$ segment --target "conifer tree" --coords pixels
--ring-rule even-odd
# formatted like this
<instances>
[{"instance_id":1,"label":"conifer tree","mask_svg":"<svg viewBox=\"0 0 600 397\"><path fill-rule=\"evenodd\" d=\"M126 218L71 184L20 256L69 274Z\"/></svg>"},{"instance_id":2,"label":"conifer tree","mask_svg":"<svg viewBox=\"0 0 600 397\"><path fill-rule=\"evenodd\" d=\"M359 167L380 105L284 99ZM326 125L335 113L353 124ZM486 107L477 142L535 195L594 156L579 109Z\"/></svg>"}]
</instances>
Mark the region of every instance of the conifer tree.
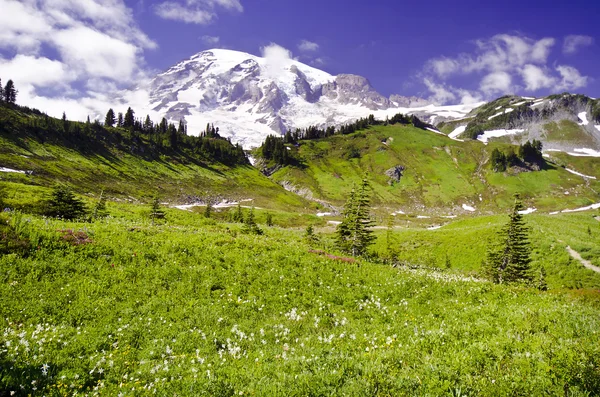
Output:
<instances>
[{"instance_id":1,"label":"conifer tree","mask_svg":"<svg viewBox=\"0 0 600 397\"><path fill-rule=\"evenodd\" d=\"M244 225L241 232L255 234L259 235L263 234L263 232L258 226L255 221L254 212L254 207L252 207L247 215L244 220Z\"/></svg>"},{"instance_id":2,"label":"conifer tree","mask_svg":"<svg viewBox=\"0 0 600 397\"><path fill-rule=\"evenodd\" d=\"M533 280L530 270L530 256L531 250L528 239L528 229L525 224L522 216L519 212L524 209L518 195L515 195L515 203L508 222L499 233L500 245L489 247L485 264L485 272L489 278L496 283L500 284L522 282L529 283Z\"/></svg>"},{"instance_id":3,"label":"conifer tree","mask_svg":"<svg viewBox=\"0 0 600 397\"><path fill-rule=\"evenodd\" d=\"M84 216L86 212L85 204L75 196L70 188L63 186L56 186L53 190L50 198L47 203L45 214L54 217L58 217L69 220L79 218Z\"/></svg>"},{"instance_id":4,"label":"conifer tree","mask_svg":"<svg viewBox=\"0 0 600 397\"><path fill-rule=\"evenodd\" d=\"M0 102L3 102L4 100L4 89L2 85L1 78L0 81Z\"/></svg>"},{"instance_id":5,"label":"conifer tree","mask_svg":"<svg viewBox=\"0 0 600 397\"><path fill-rule=\"evenodd\" d=\"M244 218L243 213L241 207L242 206L238 203L237 207L235 212L232 213L231 219L233 222L242 223L244 222Z\"/></svg>"},{"instance_id":6,"label":"conifer tree","mask_svg":"<svg viewBox=\"0 0 600 397\"><path fill-rule=\"evenodd\" d=\"M207 218L211 218L211 216L213 208L211 201L209 200L206 205L204 213L204 217Z\"/></svg>"},{"instance_id":7,"label":"conifer tree","mask_svg":"<svg viewBox=\"0 0 600 397\"><path fill-rule=\"evenodd\" d=\"M186 135L186 130L185 125L182 120L179 121L179 125L177 131L177 132L182 135Z\"/></svg>"},{"instance_id":8,"label":"conifer tree","mask_svg":"<svg viewBox=\"0 0 600 397\"><path fill-rule=\"evenodd\" d=\"M266 216L266 224L268 227L272 227L273 225L273 218L271 213L267 213Z\"/></svg>"},{"instance_id":9,"label":"conifer tree","mask_svg":"<svg viewBox=\"0 0 600 397\"><path fill-rule=\"evenodd\" d=\"M112 108L110 108L107 113L105 119L105 126L109 127L113 127L114 126L116 121L115 116L115 114Z\"/></svg>"},{"instance_id":10,"label":"conifer tree","mask_svg":"<svg viewBox=\"0 0 600 397\"><path fill-rule=\"evenodd\" d=\"M120 111L118 114L117 121L117 127L123 127L123 115Z\"/></svg>"},{"instance_id":11,"label":"conifer tree","mask_svg":"<svg viewBox=\"0 0 600 397\"><path fill-rule=\"evenodd\" d=\"M91 216L92 220L105 217L107 216L106 203L106 199L103 193L103 191L102 190L99 198L92 211L92 215Z\"/></svg>"},{"instance_id":12,"label":"conifer tree","mask_svg":"<svg viewBox=\"0 0 600 397\"><path fill-rule=\"evenodd\" d=\"M122 125L125 128L129 128L134 127L135 121L134 112L131 108L129 106L125 114Z\"/></svg>"},{"instance_id":13,"label":"conifer tree","mask_svg":"<svg viewBox=\"0 0 600 397\"><path fill-rule=\"evenodd\" d=\"M370 187L366 178L364 178L358 191L352 190L343 210L343 217L342 221L337 228L337 242L341 249L352 254L354 256L364 255L366 253L368 246L372 244L374 239L373 232L370 227L374 224L370 217Z\"/></svg>"},{"instance_id":14,"label":"conifer tree","mask_svg":"<svg viewBox=\"0 0 600 397\"><path fill-rule=\"evenodd\" d=\"M161 209L160 205L160 201L158 196L155 196L152 203L151 208L150 216L152 224L153 225L155 224L157 219L162 219L166 216L165 215L164 211Z\"/></svg>"},{"instance_id":15,"label":"conifer tree","mask_svg":"<svg viewBox=\"0 0 600 397\"><path fill-rule=\"evenodd\" d=\"M5 87L3 91L4 101L10 104L15 104L16 102L17 91L12 80L8 80Z\"/></svg>"}]
</instances>

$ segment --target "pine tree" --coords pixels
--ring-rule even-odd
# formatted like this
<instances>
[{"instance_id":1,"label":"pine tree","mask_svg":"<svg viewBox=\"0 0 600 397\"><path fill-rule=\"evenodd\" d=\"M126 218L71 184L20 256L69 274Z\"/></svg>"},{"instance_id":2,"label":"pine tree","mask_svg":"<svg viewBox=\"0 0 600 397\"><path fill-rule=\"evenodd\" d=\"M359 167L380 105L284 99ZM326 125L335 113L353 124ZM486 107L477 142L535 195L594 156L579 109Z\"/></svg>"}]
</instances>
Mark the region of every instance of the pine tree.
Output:
<instances>
[{"instance_id":1,"label":"pine tree","mask_svg":"<svg viewBox=\"0 0 600 397\"><path fill-rule=\"evenodd\" d=\"M272 227L273 225L273 217L271 213L267 213L266 216L266 224L268 227Z\"/></svg>"},{"instance_id":2,"label":"pine tree","mask_svg":"<svg viewBox=\"0 0 600 397\"><path fill-rule=\"evenodd\" d=\"M366 178L364 178L358 191L352 190L344 208L342 221L337 228L337 241L341 249L352 254L354 256L364 255L366 253L368 246L372 244L374 239L373 232L370 227L374 224L370 217L370 187Z\"/></svg>"},{"instance_id":3,"label":"pine tree","mask_svg":"<svg viewBox=\"0 0 600 397\"><path fill-rule=\"evenodd\" d=\"M162 219L166 216L165 215L164 211L161 209L160 205L160 201L158 196L154 196L152 204L151 207L150 216L152 224L153 225L155 224L157 219Z\"/></svg>"},{"instance_id":4,"label":"pine tree","mask_svg":"<svg viewBox=\"0 0 600 397\"><path fill-rule=\"evenodd\" d=\"M319 242L319 237L314 233L314 229L312 225L309 225L305 230L304 238L308 244L315 244Z\"/></svg>"},{"instance_id":5,"label":"pine tree","mask_svg":"<svg viewBox=\"0 0 600 397\"><path fill-rule=\"evenodd\" d=\"M541 291L547 291L548 287L546 281L546 272L544 267L541 267L539 270L537 289Z\"/></svg>"},{"instance_id":6,"label":"pine tree","mask_svg":"<svg viewBox=\"0 0 600 397\"><path fill-rule=\"evenodd\" d=\"M213 208L212 203L209 201L207 201L207 202L204 213L204 217L207 218L211 218L211 216Z\"/></svg>"},{"instance_id":7,"label":"pine tree","mask_svg":"<svg viewBox=\"0 0 600 397\"><path fill-rule=\"evenodd\" d=\"M105 126L109 127L113 127L114 126L116 121L115 116L115 114L112 108L110 108L107 113L105 119Z\"/></svg>"},{"instance_id":8,"label":"pine tree","mask_svg":"<svg viewBox=\"0 0 600 397\"><path fill-rule=\"evenodd\" d=\"M519 212L524 209L518 195L515 195L515 203L508 222L499 232L500 244L489 248L485 265L485 272L489 278L496 283L500 284L522 282L529 283L533 280L530 271L530 257L531 249L528 240L528 229L525 224L522 216Z\"/></svg>"},{"instance_id":9,"label":"pine tree","mask_svg":"<svg viewBox=\"0 0 600 397\"><path fill-rule=\"evenodd\" d=\"M12 80L8 80L4 89L4 93L3 94L5 102L6 102L10 104L15 104L16 102L17 91Z\"/></svg>"},{"instance_id":10,"label":"pine tree","mask_svg":"<svg viewBox=\"0 0 600 397\"><path fill-rule=\"evenodd\" d=\"M123 127L123 115L120 111L118 114L117 121L117 127Z\"/></svg>"},{"instance_id":11,"label":"pine tree","mask_svg":"<svg viewBox=\"0 0 600 397\"><path fill-rule=\"evenodd\" d=\"M106 203L106 199L103 193L103 191L102 190L99 198L92 211L92 216L90 217L94 220L100 218L106 217L107 216Z\"/></svg>"},{"instance_id":12,"label":"pine tree","mask_svg":"<svg viewBox=\"0 0 600 397\"><path fill-rule=\"evenodd\" d=\"M134 112L131 108L129 106L125 114L122 125L125 128L130 128L134 127L135 121Z\"/></svg>"},{"instance_id":13,"label":"pine tree","mask_svg":"<svg viewBox=\"0 0 600 397\"><path fill-rule=\"evenodd\" d=\"M244 222L244 218L243 213L241 207L242 206L238 203L236 210L232 213L231 217L231 221L233 222L242 223Z\"/></svg>"},{"instance_id":14,"label":"pine tree","mask_svg":"<svg viewBox=\"0 0 600 397\"><path fill-rule=\"evenodd\" d=\"M244 220L244 224L242 230L243 233L255 234L259 235L263 234L263 232L258 226L255 221L254 212L254 207L252 207L247 215Z\"/></svg>"},{"instance_id":15,"label":"pine tree","mask_svg":"<svg viewBox=\"0 0 600 397\"><path fill-rule=\"evenodd\" d=\"M182 135L186 135L186 130L185 125L182 120L179 121L179 125L177 131L177 132Z\"/></svg>"},{"instance_id":16,"label":"pine tree","mask_svg":"<svg viewBox=\"0 0 600 397\"><path fill-rule=\"evenodd\" d=\"M75 196L70 188L63 186L56 186L53 190L50 198L47 203L45 215L54 217L58 217L69 220L79 218L84 216L87 211L83 202Z\"/></svg>"}]
</instances>

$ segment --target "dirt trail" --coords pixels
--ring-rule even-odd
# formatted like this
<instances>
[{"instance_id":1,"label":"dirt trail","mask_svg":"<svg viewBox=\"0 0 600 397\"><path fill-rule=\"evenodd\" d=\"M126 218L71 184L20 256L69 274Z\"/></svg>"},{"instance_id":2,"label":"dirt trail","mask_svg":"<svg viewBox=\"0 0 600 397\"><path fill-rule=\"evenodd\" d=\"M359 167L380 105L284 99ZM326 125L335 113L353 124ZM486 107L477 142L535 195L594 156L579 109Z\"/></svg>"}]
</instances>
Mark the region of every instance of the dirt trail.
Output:
<instances>
[{"instance_id":1,"label":"dirt trail","mask_svg":"<svg viewBox=\"0 0 600 397\"><path fill-rule=\"evenodd\" d=\"M598 273L600 273L600 267L595 266L591 264L591 262L587 260L582 258L580 254L569 246L565 247L569 253L573 258L577 260L585 267Z\"/></svg>"}]
</instances>

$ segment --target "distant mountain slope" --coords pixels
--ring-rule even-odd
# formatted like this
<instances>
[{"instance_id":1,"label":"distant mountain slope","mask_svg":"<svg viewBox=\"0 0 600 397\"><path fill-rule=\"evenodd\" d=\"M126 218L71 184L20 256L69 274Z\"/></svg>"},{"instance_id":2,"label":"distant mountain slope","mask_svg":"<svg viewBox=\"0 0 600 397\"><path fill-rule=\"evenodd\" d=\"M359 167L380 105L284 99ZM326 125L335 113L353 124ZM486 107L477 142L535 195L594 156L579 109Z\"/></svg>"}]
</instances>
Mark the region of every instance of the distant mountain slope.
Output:
<instances>
[{"instance_id":1,"label":"distant mountain slope","mask_svg":"<svg viewBox=\"0 0 600 397\"><path fill-rule=\"evenodd\" d=\"M268 134L282 134L291 129L313 126L338 126L372 114L381 120L399 113L416 113L420 116L435 116L441 119L462 117L477 105L442 107L436 107L419 98L393 95L388 99L375 91L366 78L360 76L345 74L335 76L291 59L272 60L237 51L214 49L201 52L159 74L145 87L140 87L139 91L148 93L148 103L142 105L143 109L135 109L140 114L154 112L175 122L181 119L187 123L189 134L198 134L210 121L220 126L220 133L247 147L260 146Z\"/></svg>"},{"instance_id":2,"label":"distant mountain slope","mask_svg":"<svg viewBox=\"0 0 600 397\"><path fill-rule=\"evenodd\" d=\"M597 167L585 165L587 159L581 159L580 167L597 179L587 178L571 173L557 164L547 163L541 171L527 172L518 167L507 172L494 173L490 166L491 153L495 147L505 151L510 149L508 145L499 143L483 144L477 141L458 142L438 133L401 125L377 126L348 135L337 135L318 140L300 141L298 146L290 146L289 152L297 159L299 166L286 166L273 173L272 178L289 189L293 189L307 196L326 201L338 207L344 203L352 186L359 183L364 174L368 174L379 213L400 210L410 213L429 215L458 215L472 212L491 213L511 206L513 193L520 193L528 206L549 211L573 208L600 202L600 175ZM597 162L596 158L587 161Z\"/></svg>"},{"instance_id":3,"label":"distant mountain slope","mask_svg":"<svg viewBox=\"0 0 600 397\"><path fill-rule=\"evenodd\" d=\"M463 119L438 123L437 127L454 137L474 138L485 142L491 139L501 140L505 142L522 143L528 140L537 139L544 143L545 150L559 150L581 155L590 154L600 156L600 101L582 95L566 94L561 94L540 98L533 98L513 96L508 96L500 98L475 109Z\"/></svg>"},{"instance_id":4,"label":"distant mountain slope","mask_svg":"<svg viewBox=\"0 0 600 397\"><path fill-rule=\"evenodd\" d=\"M15 191L22 184L44 188L58 184L66 184L75 188L79 193L97 195L103 190L108 197L123 200L147 200L157 193L163 200L181 203L224 199L235 200L252 198L257 206L268 204L272 208L285 207L302 208L308 203L303 199L286 191L250 165L244 154L228 141L214 138L198 138L179 135L176 148L172 143L172 138L156 133L151 134L120 128L105 128L99 124L63 121L26 108L0 106L0 187L9 187L8 192Z\"/></svg>"}]
</instances>

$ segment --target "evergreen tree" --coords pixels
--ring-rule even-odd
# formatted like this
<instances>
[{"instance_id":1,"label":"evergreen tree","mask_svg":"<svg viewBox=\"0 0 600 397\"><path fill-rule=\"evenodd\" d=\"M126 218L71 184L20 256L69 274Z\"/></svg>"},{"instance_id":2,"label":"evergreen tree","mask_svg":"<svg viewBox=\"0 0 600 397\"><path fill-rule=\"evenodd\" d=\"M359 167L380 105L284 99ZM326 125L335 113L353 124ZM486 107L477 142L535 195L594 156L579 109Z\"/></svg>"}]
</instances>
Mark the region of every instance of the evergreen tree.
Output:
<instances>
[{"instance_id":1,"label":"evergreen tree","mask_svg":"<svg viewBox=\"0 0 600 397\"><path fill-rule=\"evenodd\" d=\"M16 102L17 91L12 80L8 80L5 87L3 91L3 95L5 102L9 103L10 104L15 104Z\"/></svg>"},{"instance_id":2,"label":"evergreen tree","mask_svg":"<svg viewBox=\"0 0 600 397\"><path fill-rule=\"evenodd\" d=\"M92 220L105 217L108 215L106 207L106 199L103 193L103 191L102 190L99 198L92 211L92 215L91 216Z\"/></svg>"},{"instance_id":3,"label":"evergreen tree","mask_svg":"<svg viewBox=\"0 0 600 397\"><path fill-rule=\"evenodd\" d=\"M273 217L271 213L267 213L266 216L266 224L268 227L272 227L273 225Z\"/></svg>"},{"instance_id":4,"label":"evergreen tree","mask_svg":"<svg viewBox=\"0 0 600 397\"><path fill-rule=\"evenodd\" d=\"M238 203L236 210L232 214L231 218L232 222L241 223L245 222L244 221L244 218L242 210L240 204Z\"/></svg>"},{"instance_id":5,"label":"evergreen tree","mask_svg":"<svg viewBox=\"0 0 600 397\"><path fill-rule=\"evenodd\" d=\"M209 199L206 205L204 213L204 217L207 218L211 218L211 216L213 208L212 204Z\"/></svg>"},{"instance_id":6,"label":"evergreen tree","mask_svg":"<svg viewBox=\"0 0 600 397\"><path fill-rule=\"evenodd\" d=\"M123 115L120 111L118 114L117 121L117 127L123 127Z\"/></svg>"},{"instance_id":7,"label":"evergreen tree","mask_svg":"<svg viewBox=\"0 0 600 397\"><path fill-rule=\"evenodd\" d=\"M522 216L519 212L524 209L518 195L515 195L515 203L508 222L499 232L500 244L494 247L488 248L487 258L485 264L485 274L496 283L500 284L522 282L529 283L533 280L530 271L530 257L531 249L528 240L528 229L525 224Z\"/></svg>"},{"instance_id":8,"label":"evergreen tree","mask_svg":"<svg viewBox=\"0 0 600 397\"><path fill-rule=\"evenodd\" d=\"M110 108L107 113L105 119L105 126L109 127L113 127L114 126L116 121L115 116L115 114L112 108Z\"/></svg>"},{"instance_id":9,"label":"evergreen tree","mask_svg":"<svg viewBox=\"0 0 600 397\"><path fill-rule=\"evenodd\" d=\"M352 254L354 256L364 255L366 253L368 246L372 244L374 239L373 232L370 227L374 224L370 217L370 187L366 178L364 178L358 191L352 190L343 210L343 218L336 231L338 244L341 249Z\"/></svg>"},{"instance_id":10,"label":"evergreen tree","mask_svg":"<svg viewBox=\"0 0 600 397\"><path fill-rule=\"evenodd\" d=\"M548 287L546 281L546 272L544 267L541 267L539 270L537 289L541 291L547 291Z\"/></svg>"},{"instance_id":11,"label":"evergreen tree","mask_svg":"<svg viewBox=\"0 0 600 397\"><path fill-rule=\"evenodd\" d=\"M125 114L122 125L125 128L130 128L134 127L135 121L134 112L131 108L129 106Z\"/></svg>"},{"instance_id":12,"label":"evergreen tree","mask_svg":"<svg viewBox=\"0 0 600 397\"><path fill-rule=\"evenodd\" d=\"M47 202L46 205L45 215L55 217L59 217L64 219L71 220L85 216L86 210L84 203L76 197L70 188L63 186L56 186L53 190L50 198Z\"/></svg>"},{"instance_id":13,"label":"evergreen tree","mask_svg":"<svg viewBox=\"0 0 600 397\"><path fill-rule=\"evenodd\" d=\"M185 125L182 120L179 121L179 125L177 131L177 132L182 135L186 135L186 130Z\"/></svg>"},{"instance_id":14,"label":"evergreen tree","mask_svg":"<svg viewBox=\"0 0 600 397\"><path fill-rule=\"evenodd\" d=\"M259 228L255 221L254 212L254 207L252 207L247 215L244 220L244 224L242 230L243 233L262 235L263 231Z\"/></svg>"},{"instance_id":15,"label":"evergreen tree","mask_svg":"<svg viewBox=\"0 0 600 397\"><path fill-rule=\"evenodd\" d=\"M314 229L312 225L308 225L306 229L305 230L304 238L308 244L314 244L318 243L319 239L317 235L314 233Z\"/></svg>"},{"instance_id":16,"label":"evergreen tree","mask_svg":"<svg viewBox=\"0 0 600 397\"><path fill-rule=\"evenodd\" d=\"M164 212L160 206L160 201L158 196L154 196L152 204L151 207L150 216L152 224L153 225L155 224L157 219L162 219L166 216Z\"/></svg>"},{"instance_id":17,"label":"evergreen tree","mask_svg":"<svg viewBox=\"0 0 600 397\"><path fill-rule=\"evenodd\" d=\"M491 157L491 165L494 172L502 172L506 171L507 161L507 159L505 155L499 149L495 148L492 152Z\"/></svg>"},{"instance_id":18,"label":"evergreen tree","mask_svg":"<svg viewBox=\"0 0 600 397\"><path fill-rule=\"evenodd\" d=\"M152 133L153 131L153 123L151 120L149 115L147 115L143 125L143 131L147 133Z\"/></svg>"}]
</instances>

